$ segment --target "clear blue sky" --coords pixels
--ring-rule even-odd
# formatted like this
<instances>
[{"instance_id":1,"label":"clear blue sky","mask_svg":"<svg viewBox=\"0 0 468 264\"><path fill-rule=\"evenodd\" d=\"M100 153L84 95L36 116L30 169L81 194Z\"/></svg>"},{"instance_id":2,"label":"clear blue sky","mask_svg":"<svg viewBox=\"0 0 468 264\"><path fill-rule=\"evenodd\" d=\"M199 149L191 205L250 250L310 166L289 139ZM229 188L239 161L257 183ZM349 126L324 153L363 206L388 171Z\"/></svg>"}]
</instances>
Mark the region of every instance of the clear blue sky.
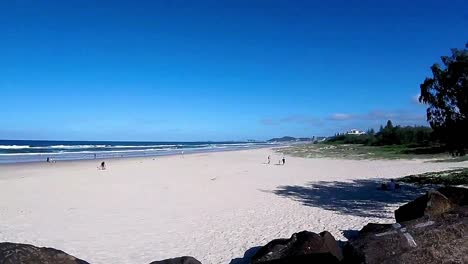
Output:
<instances>
[{"instance_id":1,"label":"clear blue sky","mask_svg":"<svg viewBox=\"0 0 468 264\"><path fill-rule=\"evenodd\" d=\"M169 1L60 1L6 0L0 2L0 139L122 140L218 140L263 139L282 135L302 136L325 135L352 128L365 129L378 126L389 118L398 124L425 124L425 108L413 101L419 90L419 84L430 74L429 67L452 48L462 48L468 39L468 1Z\"/></svg>"}]
</instances>

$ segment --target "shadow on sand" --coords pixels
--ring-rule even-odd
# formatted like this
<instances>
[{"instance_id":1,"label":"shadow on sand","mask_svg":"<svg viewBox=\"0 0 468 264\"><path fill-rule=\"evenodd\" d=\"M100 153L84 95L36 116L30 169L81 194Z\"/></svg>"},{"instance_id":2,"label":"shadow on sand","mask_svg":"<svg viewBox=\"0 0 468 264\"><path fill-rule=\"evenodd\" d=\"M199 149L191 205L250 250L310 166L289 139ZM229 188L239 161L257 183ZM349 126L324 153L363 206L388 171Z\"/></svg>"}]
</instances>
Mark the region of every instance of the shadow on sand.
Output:
<instances>
[{"instance_id":1,"label":"shadow on sand","mask_svg":"<svg viewBox=\"0 0 468 264\"><path fill-rule=\"evenodd\" d=\"M327 210L331 210L339 213L364 217L381 217L386 218L386 206L397 205L408 202L425 193L430 187L425 188L408 185L402 185L401 189L394 191L384 191L376 189L384 182L389 179L361 179L343 182L337 181L327 181L311 182L303 186L295 185L277 187L277 189L272 191L274 194L300 202L307 206L319 207Z\"/></svg>"}]
</instances>

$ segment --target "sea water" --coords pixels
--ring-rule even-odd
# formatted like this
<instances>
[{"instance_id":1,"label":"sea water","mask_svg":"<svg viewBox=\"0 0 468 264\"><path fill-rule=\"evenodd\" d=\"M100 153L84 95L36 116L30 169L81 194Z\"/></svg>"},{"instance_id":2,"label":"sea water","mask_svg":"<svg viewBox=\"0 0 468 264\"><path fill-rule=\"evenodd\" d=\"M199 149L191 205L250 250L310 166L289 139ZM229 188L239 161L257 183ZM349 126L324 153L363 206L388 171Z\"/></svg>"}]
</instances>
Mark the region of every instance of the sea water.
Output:
<instances>
[{"instance_id":1,"label":"sea water","mask_svg":"<svg viewBox=\"0 0 468 264\"><path fill-rule=\"evenodd\" d=\"M98 159L107 158L134 157L155 156L220 151L235 150L273 146L271 143L263 142L236 142L232 141L226 142L151 142L107 141L56 141L34 140L0 140L0 163L34 162L41 161L46 161L48 157L51 161L66 160Z\"/></svg>"}]
</instances>

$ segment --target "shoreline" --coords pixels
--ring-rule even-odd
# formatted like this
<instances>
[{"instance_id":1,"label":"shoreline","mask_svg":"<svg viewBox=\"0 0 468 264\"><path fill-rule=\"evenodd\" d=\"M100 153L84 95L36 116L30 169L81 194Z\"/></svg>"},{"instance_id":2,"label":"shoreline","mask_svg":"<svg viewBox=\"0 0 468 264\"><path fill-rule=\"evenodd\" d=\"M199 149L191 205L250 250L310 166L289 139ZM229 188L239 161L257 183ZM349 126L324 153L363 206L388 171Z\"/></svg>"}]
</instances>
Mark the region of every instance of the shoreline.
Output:
<instances>
[{"instance_id":1,"label":"shoreline","mask_svg":"<svg viewBox=\"0 0 468 264\"><path fill-rule=\"evenodd\" d=\"M46 161L47 157L52 157L53 162L49 163L51 164L62 163L66 162L87 161L111 160L130 159L147 158L151 158L173 156L188 155L206 153L228 152L233 151L253 150L258 149L271 149L280 147L286 147L290 145L279 146L271 144L273 145L263 146L241 147L202 149L182 149L174 150L167 152L154 153L148 154L138 155L131 155L127 156L123 155L119 156L98 156L95 158L91 157L63 159L57 159L52 156L57 155L61 155L64 153L51 153L40 155L42 154L34 154L42 157L43 159L39 160L23 161L25 160L9 161L4 161L0 160L0 167L9 165L28 164L39 164L43 163L48 164ZM98 152L95 154L109 154L103 151L104 152ZM75 154L70 152L65 154ZM17 154L20 155L25 155L23 154Z\"/></svg>"},{"instance_id":2,"label":"shoreline","mask_svg":"<svg viewBox=\"0 0 468 264\"><path fill-rule=\"evenodd\" d=\"M198 152L184 153L183 155L180 153L175 153L160 155L135 156L119 157L100 158L92 159L80 159L60 160L53 162L48 163L45 161L36 161L4 163L0 163L0 168L11 167L24 167L39 166L43 165L47 167L62 166L72 165L79 164L96 164L96 167L102 161L115 161L119 162L130 161L135 161L139 162L167 158L178 157L182 158L196 155L211 154L227 152L240 152L252 150L263 149L268 149L273 150L273 147L258 147L260 148L238 149L222 149L210 151Z\"/></svg>"}]
</instances>

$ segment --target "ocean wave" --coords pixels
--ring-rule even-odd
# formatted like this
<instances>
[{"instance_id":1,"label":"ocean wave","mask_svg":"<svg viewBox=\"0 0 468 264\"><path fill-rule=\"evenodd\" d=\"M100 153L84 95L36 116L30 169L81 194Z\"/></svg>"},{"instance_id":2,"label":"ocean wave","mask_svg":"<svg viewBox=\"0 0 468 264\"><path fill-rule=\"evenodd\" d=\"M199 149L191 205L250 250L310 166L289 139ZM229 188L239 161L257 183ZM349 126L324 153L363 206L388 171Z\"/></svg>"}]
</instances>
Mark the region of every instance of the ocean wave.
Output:
<instances>
[{"instance_id":1,"label":"ocean wave","mask_svg":"<svg viewBox=\"0 0 468 264\"><path fill-rule=\"evenodd\" d=\"M167 147L176 147L181 146L183 145L165 144L162 144L158 145L122 145L108 146L111 148L150 148Z\"/></svg>"},{"instance_id":2,"label":"ocean wave","mask_svg":"<svg viewBox=\"0 0 468 264\"><path fill-rule=\"evenodd\" d=\"M145 145L59 145L41 146L19 145L0 145L0 149L9 150L19 150L28 149L45 150L49 149L58 150L68 150L91 149L124 149L128 148L139 149L165 148L197 148L201 147L205 148L232 147L248 147L257 144L253 143L217 143L213 144L202 144L196 145L174 144L167 144Z\"/></svg>"},{"instance_id":3,"label":"ocean wave","mask_svg":"<svg viewBox=\"0 0 468 264\"><path fill-rule=\"evenodd\" d=\"M182 147L187 145L165 144L159 144L157 145L62 145L40 146L18 145L0 145L0 149L28 149L65 149L63 150L72 149L100 149L107 148L111 149L130 148L154 148L177 147Z\"/></svg>"},{"instance_id":4,"label":"ocean wave","mask_svg":"<svg viewBox=\"0 0 468 264\"><path fill-rule=\"evenodd\" d=\"M54 152L37 152L15 153L0 153L0 156L19 156L24 155L31 156L29 155L45 156L43 157L50 156L73 155L88 154L96 154L117 153L130 153L135 152L133 153L150 152L155 152L168 151L175 150L177 149L169 148L160 148L156 149L152 148L153 149L149 149L127 150L118 150L96 151L82 151L68 152L64 151Z\"/></svg>"},{"instance_id":5,"label":"ocean wave","mask_svg":"<svg viewBox=\"0 0 468 264\"><path fill-rule=\"evenodd\" d=\"M0 145L0 149L27 149L31 147L28 145Z\"/></svg>"},{"instance_id":6,"label":"ocean wave","mask_svg":"<svg viewBox=\"0 0 468 264\"><path fill-rule=\"evenodd\" d=\"M111 147L108 145L52 145L54 146L40 147L33 147L36 148L42 148L59 149L77 149L94 148L104 148Z\"/></svg>"}]
</instances>

